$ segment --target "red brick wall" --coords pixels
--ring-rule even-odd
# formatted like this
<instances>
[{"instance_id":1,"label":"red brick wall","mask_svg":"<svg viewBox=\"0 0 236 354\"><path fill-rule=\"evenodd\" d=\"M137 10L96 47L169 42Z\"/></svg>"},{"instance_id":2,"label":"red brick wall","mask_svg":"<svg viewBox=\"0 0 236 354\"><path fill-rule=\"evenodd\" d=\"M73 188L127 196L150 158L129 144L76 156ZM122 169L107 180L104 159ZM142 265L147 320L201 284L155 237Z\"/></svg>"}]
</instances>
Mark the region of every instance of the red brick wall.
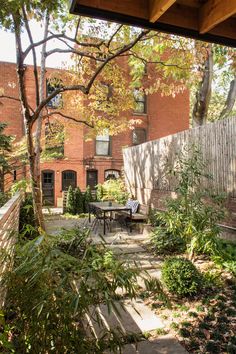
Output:
<instances>
[{"instance_id":1,"label":"red brick wall","mask_svg":"<svg viewBox=\"0 0 236 354\"><path fill-rule=\"evenodd\" d=\"M110 169L121 170L123 165L122 148L132 145L132 132L129 128L126 132L111 137L111 157L101 157L95 156L95 140L85 141L84 136L87 131L86 127L76 124L69 123L66 121L65 132L64 159L42 163L41 170L53 170L55 174L55 205L57 205L57 198L61 197L62 183L62 171L67 170L73 170L77 172L77 183L83 191L86 187L86 169L94 169L98 170L98 183L104 182L104 174L106 169ZM189 128L189 94L187 90L182 94L178 94L174 97L162 97L160 93L155 93L147 97L147 113L143 115L134 115L133 112L127 113L130 119L140 119L142 123L137 125L146 129L147 133L147 140L151 140L184 130ZM23 125L20 106L17 102L4 100L0 106L0 121L6 121L9 125L6 132L15 135L19 140L23 135ZM15 65L10 63L0 63L0 87L4 87L6 94L13 95L18 98L17 83ZM33 70L31 66L27 66L26 71L26 85L30 103L33 108L35 105L35 93L33 75ZM47 69L47 76L52 73L54 69ZM16 84L13 88L8 85L13 82ZM120 62L125 65L123 61Z\"/></svg>"}]
</instances>

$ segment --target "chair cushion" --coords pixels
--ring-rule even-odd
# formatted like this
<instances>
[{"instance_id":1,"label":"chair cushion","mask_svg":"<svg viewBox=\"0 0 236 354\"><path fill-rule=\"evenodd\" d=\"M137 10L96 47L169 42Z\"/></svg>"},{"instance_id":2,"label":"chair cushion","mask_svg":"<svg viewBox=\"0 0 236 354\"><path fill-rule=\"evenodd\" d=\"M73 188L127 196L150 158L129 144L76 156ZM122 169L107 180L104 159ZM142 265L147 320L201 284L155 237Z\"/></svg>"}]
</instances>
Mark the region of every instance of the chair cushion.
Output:
<instances>
[{"instance_id":1,"label":"chair cushion","mask_svg":"<svg viewBox=\"0 0 236 354\"><path fill-rule=\"evenodd\" d=\"M138 209L139 205L139 201L135 200L131 200L131 199L127 201L126 206L127 208L131 208L132 212L132 213L136 213Z\"/></svg>"}]
</instances>

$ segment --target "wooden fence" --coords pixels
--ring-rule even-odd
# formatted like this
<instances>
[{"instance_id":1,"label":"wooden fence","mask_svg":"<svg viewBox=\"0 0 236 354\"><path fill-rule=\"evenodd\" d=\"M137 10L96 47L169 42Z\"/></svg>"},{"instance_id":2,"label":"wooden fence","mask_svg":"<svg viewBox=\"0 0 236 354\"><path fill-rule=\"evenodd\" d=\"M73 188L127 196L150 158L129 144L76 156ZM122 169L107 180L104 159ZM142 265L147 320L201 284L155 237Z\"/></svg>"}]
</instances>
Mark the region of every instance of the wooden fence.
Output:
<instances>
[{"instance_id":1,"label":"wooden fence","mask_svg":"<svg viewBox=\"0 0 236 354\"><path fill-rule=\"evenodd\" d=\"M10 268L12 264L14 252L14 247L17 240L19 227L19 217L20 207L22 199L22 194L18 193L10 199L4 206L0 208L0 282L1 280L1 275L5 270ZM0 284L0 309L3 307L5 298L5 289Z\"/></svg>"},{"instance_id":2,"label":"wooden fence","mask_svg":"<svg viewBox=\"0 0 236 354\"><path fill-rule=\"evenodd\" d=\"M181 152L190 148L194 144L201 149L207 168L207 172L213 176L211 183L207 180L203 180L203 184L207 187L211 187L219 193L224 192L231 198L236 198L236 117L235 117L188 130L156 140L123 150L124 164L124 171L127 184L131 192L143 203L153 203L153 195L157 195L157 190L164 195L174 191L176 182L169 172L169 168L174 166L177 156Z\"/></svg>"}]
</instances>

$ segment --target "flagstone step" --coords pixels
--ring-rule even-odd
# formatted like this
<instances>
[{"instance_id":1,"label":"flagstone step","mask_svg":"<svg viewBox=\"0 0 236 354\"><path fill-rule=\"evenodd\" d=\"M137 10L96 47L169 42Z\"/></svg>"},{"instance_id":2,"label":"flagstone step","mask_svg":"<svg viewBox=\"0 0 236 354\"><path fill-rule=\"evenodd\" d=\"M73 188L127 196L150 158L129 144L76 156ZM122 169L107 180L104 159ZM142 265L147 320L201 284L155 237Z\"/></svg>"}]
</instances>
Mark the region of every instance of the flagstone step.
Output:
<instances>
[{"instance_id":1,"label":"flagstone step","mask_svg":"<svg viewBox=\"0 0 236 354\"><path fill-rule=\"evenodd\" d=\"M122 254L119 256L121 260L125 261L126 264L132 267L137 267L144 270L153 269L160 269L162 265L162 261L155 256L146 252L139 252L141 253L132 254L126 255L122 255Z\"/></svg>"},{"instance_id":2,"label":"flagstone step","mask_svg":"<svg viewBox=\"0 0 236 354\"><path fill-rule=\"evenodd\" d=\"M107 244L107 248L111 250L116 254L134 254L142 253L146 252L144 248L143 248L139 245L135 243L133 244Z\"/></svg>"},{"instance_id":3,"label":"flagstone step","mask_svg":"<svg viewBox=\"0 0 236 354\"><path fill-rule=\"evenodd\" d=\"M148 306L140 299L121 302L115 302L116 311L113 307L110 313L106 305L101 305L93 308L87 316L85 326L87 333L91 335L93 333L95 337L100 338L104 334L104 330L111 329L118 333L127 334L133 333L138 334L154 330L158 328L164 328L164 325L160 317L154 314Z\"/></svg>"},{"instance_id":4,"label":"flagstone step","mask_svg":"<svg viewBox=\"0 0 236 354\"><path fill-rule=\"evenodd\" d=\"M158 339L150 341L148 340L142 341L137 343L137 345L133 344L129 344L124 346L121 353L124 354L186 354L188 353L181 344L178 343L176 339L169 335L164 335L166 336L162 336L158 337ZM110 352L106 352L106 354L111 354Z\"/></svg>"}]
</instances>

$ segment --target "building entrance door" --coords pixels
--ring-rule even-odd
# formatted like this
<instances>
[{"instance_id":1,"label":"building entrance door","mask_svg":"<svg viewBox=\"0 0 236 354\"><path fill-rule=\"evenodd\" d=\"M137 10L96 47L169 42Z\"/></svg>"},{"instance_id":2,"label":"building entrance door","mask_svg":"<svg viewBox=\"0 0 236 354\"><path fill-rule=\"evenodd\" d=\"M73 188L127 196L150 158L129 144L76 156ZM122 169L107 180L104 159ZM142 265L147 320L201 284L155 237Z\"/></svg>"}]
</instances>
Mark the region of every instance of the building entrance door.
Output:
<instances>
[{"instance_id":1,"label":"building entrance door","mask_svg":"<svg viewBox=\"0 0 236 354\"><path fill-rule=\"evenodd\" d=\"M96 170L87 170L87 186L90 186L91 190L95 190L95 187L98 183L98 171Z\"/></svg>"},{"instance_id":2,"label":"building entrance door","mask_svg":"<svg viewBox=\"0 0 236 354\"><path fill-rule=\"evenodd\" d=\"M54 171L53 171L47 170L49 171L43 171L42 174L42 199L43 205L48 206L53 206L54 204Z\"/></svg>"},{"instance_id":3,"label":"building entrance door","mask_svg":"<svg viewBox=\"0 0 236 354\"><path fill-rule=\"evenodd\" d=\"M72 170L67 170L62 172L62 189L63 191L67 191L70 185L73 189L76 188L76 172Z\"/></svg>"}]
</instances>

